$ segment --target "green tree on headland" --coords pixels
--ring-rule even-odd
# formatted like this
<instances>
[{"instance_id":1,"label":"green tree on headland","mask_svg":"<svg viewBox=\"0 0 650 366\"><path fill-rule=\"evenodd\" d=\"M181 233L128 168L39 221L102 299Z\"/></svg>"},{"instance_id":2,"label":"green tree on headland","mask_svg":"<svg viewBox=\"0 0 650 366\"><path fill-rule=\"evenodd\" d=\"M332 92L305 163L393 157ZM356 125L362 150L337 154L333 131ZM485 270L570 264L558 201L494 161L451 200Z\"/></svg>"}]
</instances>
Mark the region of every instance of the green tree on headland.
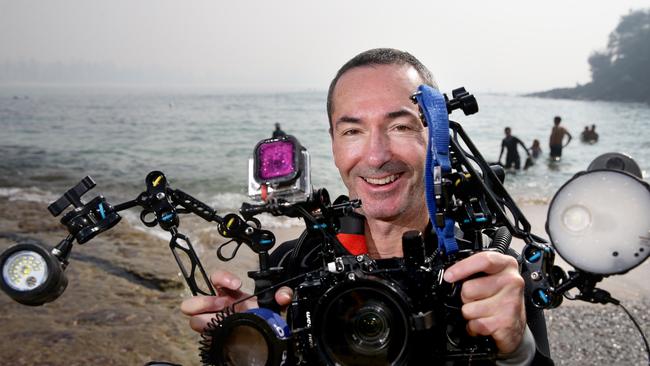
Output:
<instances>
[{"instance_id":1,"label":"green tree on headland","mask_svg":"<svg viewBox=\"0 0 650 366\"><path fill-rule=\"evenodd\" d=\"M591 69L592 81L584 85L579 85L574 88L564 88L529 94L531 96L557 98L643 102L650 103L650 9L632 11L622 17L615 30L610 33L606 50L592 53L588 60Z\"/></svg>"}]
</instances>

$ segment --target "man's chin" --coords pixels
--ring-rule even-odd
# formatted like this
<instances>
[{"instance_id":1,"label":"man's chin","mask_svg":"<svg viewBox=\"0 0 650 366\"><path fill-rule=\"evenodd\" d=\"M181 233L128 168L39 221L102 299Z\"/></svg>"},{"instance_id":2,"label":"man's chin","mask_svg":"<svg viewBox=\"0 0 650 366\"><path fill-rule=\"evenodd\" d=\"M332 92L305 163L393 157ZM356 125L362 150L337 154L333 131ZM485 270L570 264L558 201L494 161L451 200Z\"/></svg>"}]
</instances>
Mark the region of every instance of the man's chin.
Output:
<instances>
[{"instance_id":1,"label":"man's chin","mask_svg":"<svg viewBox=\"0 0 650 366\"><path fill-rule=\"evenodd\" d=\"M398 218L404 211L403 209L394 208L386 207L387 206L379 207L372 205L364 206L363 199L362 199L361 213L368 219L372 219L384 221L392 221Z\"/></svg>"}]
</instances>

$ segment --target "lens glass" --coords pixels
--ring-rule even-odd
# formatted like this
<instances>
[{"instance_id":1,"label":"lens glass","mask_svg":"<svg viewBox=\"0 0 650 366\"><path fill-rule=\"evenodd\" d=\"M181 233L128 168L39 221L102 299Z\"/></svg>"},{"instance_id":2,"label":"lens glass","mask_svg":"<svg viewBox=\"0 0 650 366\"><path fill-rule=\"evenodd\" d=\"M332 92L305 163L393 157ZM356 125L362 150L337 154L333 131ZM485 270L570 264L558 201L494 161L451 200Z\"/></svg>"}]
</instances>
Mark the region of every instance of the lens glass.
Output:
<instances>
[{"instance_id":1,"label":"lens glass","mask_svg":"<svg viewBox=\"0 0 650 366\"><path fill-rule=\"evenodd\" d=\"M388 365L393 363L405 354L408 324L406 312L393 297L394 295L379 289L367 288L358 288L349 290L333 298L326 306L323 321L320 341L329 359L328 363L347 364Z\"/></svg>"},{"instance_id":2,"label":"lens glass","mask_svg":"<svg viewBox=\"0 0 650 366\"><path fill-rule=\"evenodd\" d=\"M294 173L296 168L294 165L294 144L290 141L276 141L261 145L258 150L260 164L258 174L261 179L265 180L272 179L276 179L284 177L290 177Z\"/></svg>"},{"instance_id":3,"label":"lens glass","mask_svg":"<svg viewBox=\"0 0 650 366\"><path fill-rule=\"evenodd\" d=\"M232 328L230 334L227 335L223 344L223 358L226 365L240 366L238 365L262 366L266 365L269 355L268 345L263 335L256 329L247 325L240 325Z\"/></svg>"},{"instance_id":4,"label":"lens glass","mask_svg":"<svg viewBox=\"0 0 650 366\"><path fill-rule=\"evenodd\" d=\"M4 282L10 287L17 291L28 291L33 290L45 282L48 277L48 269L45 259L38 253L31 251L22 250L12 254L7 259L3 265L2 272Z\"/></svg>"}]
</instances>

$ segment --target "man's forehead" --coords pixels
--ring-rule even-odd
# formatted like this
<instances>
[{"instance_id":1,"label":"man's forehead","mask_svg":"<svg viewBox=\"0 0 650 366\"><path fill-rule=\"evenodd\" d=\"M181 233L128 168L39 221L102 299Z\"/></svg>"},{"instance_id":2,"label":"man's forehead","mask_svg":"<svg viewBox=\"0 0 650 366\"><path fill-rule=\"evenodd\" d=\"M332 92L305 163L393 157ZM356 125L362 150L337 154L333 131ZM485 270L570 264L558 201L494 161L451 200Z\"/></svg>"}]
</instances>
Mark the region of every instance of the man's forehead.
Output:
<instances>
[{"instance_id":1,"label":"man's forehead","mask_svg":"<svg viewBox=\"0 0 650 366\"><path fill-rule=\"evenodd\" d=\"M374 64L372 65L365 65L352 68L342 74L336 85L335 90L341 85L351 82L357 82L360 80L366 80L370 77L381 77L385 80L395 79L397 80L410 81L418 85L422 83L422 79L416 69L412 65L406 64Z\"/></svg>"},{"instance_id":2,"label":"man's forehead","mask_svg":"<svg viewBox=\"0 0 650 366\"><path fill-rule=\"evenodd\" d=\"M418 85L422 84L422 80L416 69L410 65L406 65L390 64L391 65L367 65L354 68L349 70L341 76L335 87L332 98L332 110L335 114L337 105L343 104L347 104L351 98L356 101L360 99L394 98L397 93L400 99L408 101L411 94L416 91Z\"/></svg>"}]
</instances>

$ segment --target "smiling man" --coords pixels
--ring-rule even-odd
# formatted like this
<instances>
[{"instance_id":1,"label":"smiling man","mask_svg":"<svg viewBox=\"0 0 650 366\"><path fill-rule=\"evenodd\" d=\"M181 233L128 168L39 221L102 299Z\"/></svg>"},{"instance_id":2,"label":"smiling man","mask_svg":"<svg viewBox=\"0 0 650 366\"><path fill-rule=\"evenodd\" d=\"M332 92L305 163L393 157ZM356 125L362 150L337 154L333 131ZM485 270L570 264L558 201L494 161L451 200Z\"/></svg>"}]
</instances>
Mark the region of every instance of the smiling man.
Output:
<instances>
[{"instance_id":1,"label":"smiling man","mask_svg":"<svg viewBox=\"0 0 650 366\"><path fill-rule=\"evenodd\" d=\"M427 244L433 246L435 235L430 226L424 191L424 170L427 147L427 132L420 119L417 106L411 102L410 97L420 84L436 87L430 72L414 57L408 53L392 49L373 49L355 56L338 71L329 88L327 106L334 160L351 198L361 198L360 219L370 257L378 259L402 256L402 234L415 229L429 238ZM548 351L543 315L535 318L537 344L527 325L526 309L523 296L525 283L519 272L518 262L514 257L493 252L480 252L453 265L446 270L444 278L447 282L464 281L461 293L463 317L467 320L467 332L471 335L491 336L497 345L499 365L553 364L546 355ZM190 325L197 331L202 331L214 312L247 295L240 291L241 281L230 273L219 271L211 277L220 295L215 298L197 297L183 301L182 311L191 316ZM294 241L279 246L272 254L272 264L304 272L322 265L318 258L317 244L299 246L301 252L290 255L297 247ZM274 297L279 305L289 305L293 291L288 288L281 288ZM256 305L250 302L239 310ZM473 278L480 273L485 275Z\"/></svg>"},{"instance_id":2,"label":"smiling man","mask_svg":"<svg viewBox=\"0 0 650 366\"><path fill-rule=\"evenodd\" d=\"M407 98L423 81L414 67L408 64L400 65L375 65L354 67L343 72L330 89L330 112L332 147L335 163L351 198L359 198L362 202L362 211L367 220L366 240L371 254L379 258L401 256L401 238L403 233L411 229L423 231L428 222L428 213L424 198L424 167L426 156L427 137L426 130L419 118L418 108Z\"/></svg>"}]
</instances>

